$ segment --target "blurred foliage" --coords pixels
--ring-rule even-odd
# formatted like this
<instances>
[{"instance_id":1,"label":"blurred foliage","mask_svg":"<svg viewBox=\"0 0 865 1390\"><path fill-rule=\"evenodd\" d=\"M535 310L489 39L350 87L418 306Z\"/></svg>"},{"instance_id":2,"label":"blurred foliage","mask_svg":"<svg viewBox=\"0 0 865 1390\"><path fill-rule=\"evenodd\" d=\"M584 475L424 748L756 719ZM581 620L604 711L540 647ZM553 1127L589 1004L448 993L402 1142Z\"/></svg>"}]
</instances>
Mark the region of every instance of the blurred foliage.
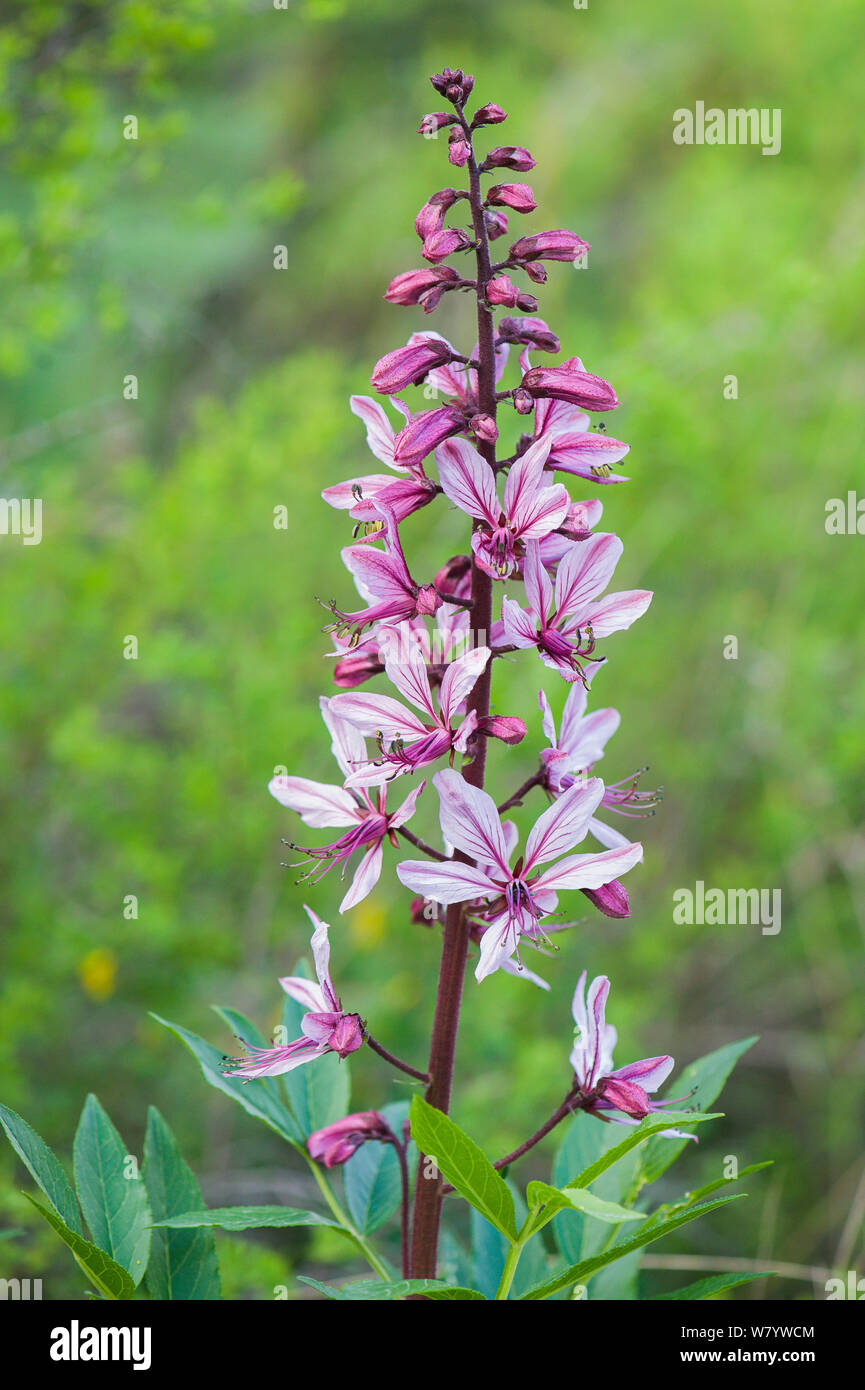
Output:
<instances>
[{"instance_id":1,"label":"blurred foliage","mask_svg":"<svg viewBox=\"0 0 865 1390\"><path fill-rule=\"evenodd\" d=\"M542 968L551 994L502 976L466 993L455 1116L494 1151L514 1147L559 1101L567 1074L570 990L581 967L612 975L620 1060L670 1050L681 1064L735 1037L763 1035L725 1093L726 1126L686 1158L695 1185L716 1174L722 1155L778 1159L773 1179L715 1227L682 1234L679 1250L821 1265L862 1259L861 1215L843 1231L863 1170L863 672L860 651L861 538L826 535L824 503L856 487L862 440L863 191L858 123L862 7L844 0L733 0L721 8L616 0L578 12L564 0L270 4L117 3L7 5L0 41L0 235L2 495L43 498L43 544L0 536L0 760L5 780L0 829L0 1064L4 1099L64 1151L84 1092L96 1085L123 1133L138 1141L146 1102L164 1111L209 1194L266 1201L285 1152L202 1085L196 1067L145 1015L153 1007L228 1045L207 1004L231 1002L269 1026L273 986L307 944L303 899L334 924L336 985L388 1045L420 1063L430 1020L437 958L436 932L411 925L395 880L342 920L336 875L304 893L280 867L280 837L298 829L263 790L275 764L331 779L316 698L329 684L315 596L350 596L337 556L349 530L318 498L321 486L372 467L346 396L365 387L374 360L423 325L469 345L468 305L446 301L432 321L381 301L391 275L419 263L412 217L429 192L452 180L443 145L414 135L420 115L438 104L426 76L449 61L475 71L477 96L506 106L508 138L533 149L539 210L525 230L570 225L594 245L588 272L553 266L541 309L571 351L618 387L615 434L632 442L629 486L603 489L604 523L626 541L616 586L652 586L656 602L631 633L611 639L594 697L624 714L602 768L611 781L647 761L667 800L644 830L646 865L631 877L632 920L618 923L591 914ZM769 159L754 147L675 147L672 111L700 99L708 105L782 108L783 152ZM673 925L671 892L694 883L782 888L783 930ZM506 796L533 767L540 666L524 659L496 676L496 706L531 723L526 748L491 758L493 788ZM413 569L424 576L464 543L452 514L425 510L404 528ZM288 1265L266 1250L251 1281L222 1258L227 1293L268 1297ZM378 1105L403 1091L364 1053L354 1065L356 1104ZM28 1264L46 1240L11 1194L3 1225L27 1226ZM773 1284L775 1296L813 1296L808 1281ZM290 269L273 269L274 246L288 246ZM285 504L291 529L274 530L273 508ZM430 798L417 829L436 834ZM138 400L121 395L127 374L139 379ZM726 636L738 637L738 660L722 658ZM138 116L138 140L123 139L128 114ZM565 692L543 674L557 713ZM738 377L738 400L723 397L727 375Z\"/></svg>"}]
</instances>

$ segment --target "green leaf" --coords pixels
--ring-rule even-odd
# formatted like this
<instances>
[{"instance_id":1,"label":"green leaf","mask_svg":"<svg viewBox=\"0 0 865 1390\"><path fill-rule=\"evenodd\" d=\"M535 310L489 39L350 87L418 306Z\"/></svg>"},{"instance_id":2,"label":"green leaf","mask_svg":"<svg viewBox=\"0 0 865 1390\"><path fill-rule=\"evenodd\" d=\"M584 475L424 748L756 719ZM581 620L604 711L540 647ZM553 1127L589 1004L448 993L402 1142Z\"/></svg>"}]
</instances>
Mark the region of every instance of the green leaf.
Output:
<instances>
[{"instance_id":1,"label":"green leaf","mask_svg":"<svg viewBox=\"0 0 865 1390\"><path fill-rule=\"evenodd\" d=\"M525 1300L536 1301L544 1299L562 1288L585 1281L600 1269L629 1253L667 1234L690 1221L703 1216L737 1199L736 1194L692 1208L660 1224L645 1228L633 1238L566 1269L544 1283L536 1286L523 1295Z\"/></svg>"},{"instance_id":2,"label":"green leaf","mask_svg":"<svg viewBox=\"0 0 865 1390\"><path fill-rule=\"evenodd\" d=\"M402 1184L399 1160L392 1145L377 1142L363 1144L343 1167L343 1182L346 1201L352 1220L359 1231L366 1234L373 1232L387 1222L400 1205L402 1197ZM381 1112L396 1135L400 1138L402 1126L409 1113L409 1103L401 1100L386 1107ZM415 1163L410 1152L407 1159L410 1172Z\"/></svg>"},{"instance_id":3,"label":"green leaf","mask_svg":"<svg viewBox=\"0 0 865 1390\"><path fill-rule=\"evenodd\" d=\"M45 1206L30 1194L23 1194L42 1215L69 1248L81 1270L103 1298L110 1300L128 1300L134 1298L135 1286L128 1272L101 1249L70 1228L54 1210Z\"/></svg>"},{"instance_id":4,"label":"green leaf","mask_svg":"<svg viewBox=\"0 0 865 1390\"><path fill-rule=\"evenodd\" d=\"M264 1123L281 1137L296 1146L302 1146L302 1136L289 1111L279 1098L274 1087L259 1078L243 1083L242 1079L223 1075L224 1055L199 1036L153 1013L151 1017L175 1035L198 1060L203 1074L208 1083L237 1102L251 1115Z\"/></svg>"},{"instance_id":5,"label":"green leaf","mask_svg":"<svg viewBox=\"0 0 865 1390\"><path fill-rule=\"evenodd\" d=\"M564 1186L579 1188L587 1187L638 1145L667 1128L691 1125L722 1117L717 1113L669 1112L662 1118L648 1117L622 1140L613 1147L608 1149ZM680 1149L685 1141L677 1140ZM666 1143L675 1142L667 1139Z\"/></svg>"},{"instance_id":6,"label":"green leaf","mask_svg":"<svg viewBox=\"0 0 865 1390\"><path fill-rule=\"evenodd\" d=\"M700 1280L671 1292L653 1296L652 1301L686 1300L691 1301L706 1300L723 1291L740 1285L747 1284L759 1279L774 1276L774 1270L751 1274L728 1274L712 1276Z\"/></svg>"},{"instance_id":7,"label":"green leaf","mask_svg":"<svg viewBox=\"0 0 865 1390\"><path fill-rule=\"evenodd\" d=\"M729 1044L688 1065L672 1084L676 1093L681 1095L694 1091L688 1102L701 1112L706 1112L718 1096L737 1061L757 1040L756 1035L741 1041ZM653 1182L669 1168L688 1141L684 1140L670 1140L655 1138L643 1151L640 1167L640 1178L642 1185Z\"/></svg>"},{"instance_id":8,"label":"green leaf","mask_svg":"<svg viewBox=\"0 0 865 1390\"><path fill-rule=\"evenodd\" d=\"M673 1204L672 1210L677 1210L696 1203L720 1189L739 1181L743 1178L773 1165L773 1160L769 1160L750 1165L741 1170L733 1177L721 1177L687 1193L681 1201Z\"/></svg>"},{"instance_id":9,"label":"green leaf","mask_svg":"<svg viewBox=\"0 0 865 1390\"><path fill-rule=\"evenodd\" d=\"M13 1148L36 1182L55 1211L69 1229L79 1235L84 1234L78 1206L73 1190L58 1159L37 1133L22 1118L9 1108L0 1105L0 1121Z\"/></svg>"},{"instance_id":10,"label":"green leaf","mask_svg":"<svg viewBox=\"0 0 865 1390\"><path fill-rule=\"evenodd\" d=\"M298 1276L302 1282L316 1289L330 1299L337 1301L389 1301L405 1298L412 1294L422 1294L435 1300L464 1300L485 1301L483 1295L476 1290L448 1285L441 1281L428 1279L406 1279L389 1283L382 1281L361 1281L348 1284L338 1288L306 1276Z\"/></svg>"},{"instance_id":11,"label":"green leaf","mask_svg":"<svg viewBox=\"0 0 865 1390\"><path fill-rule=\"evenodd\" d=\"M533 1209L544 1207L543 1216L548 1219L558 1211L570 1207L606 1223L617 1224L627 1221L646 1219L646 1213L633 1211L615 1202L603 1200L587 1189L569 1186L563 1190L539 1181L529 1182L527 1193L529 1207Z\"/></svg>"},{"instance_id":12,"label":"green leaf","mask_svg":"<svg viewBox=\"0 0 865 1390\"><path fill-rule=\"evenodd\" d=\"M201 1209L177 1213L153 1223L155 1227L188 1228L219 1227L226 1230L236 1231L249 1229L312 1226L340 1227L334 1219L309 1211L280 1206L240 1207Z\"/></svg>"},{"instance_id":13,"label":"green leaf","mask_svg":"<svg viewBox=\"0 0 865 1390\"><path fill-rule=\"evenodd\" d=\"M282 1078L289 1104L302 1138L344 1117L350 1110L350 1071L347 1063L332 1052L285 1074ZM282 1021L289 1041L302 1036L300 1022L306 1011L300 1003L287 996L283 1004ZM310 972L305 961L300 961L295 968L294 974L309 978Z\"/></svg>"},{"instance_id":14,"label":"green leaf","mask_svg":"<svg viewBox=\"0 0 865 1390\"><path fill-rule=\"evenodd\" d=\"M411 1101L410 1115L412 1136L422 1153L435 1160L440 1171L459 1193L497 1229L512 1242L517 1238L513 1198L504 1180L479 1148L450 1118L428 1104L416 1094Z\"/></svg>"},{"instance_id":15,"label":"green leaf","mask_svg":"<svg viewBox=\"0 0 865 1390\"><path fill-rule=\"evenodd\" d=\"M210 1231L181 1231L167 1233L158 1228L153 1234L146 1278L148 1291L153 1299L176 1301L218 1300L222 1296L215 1240ZM143 1176L149 1199L154 1224L201 1205L202 1199L199 1185L192 1171L183 1159L173 1133L157 1109L149 1107L145 1134Z\"/></svg>"},{"instance_id":16,"label":"green leaf","mask_svg":"<svg viewBox=\"0 0 865 1390\"><path fill-rule=\"evenodd\" d=\"M95 1096L91 1094L86 1099L75 1137L73 1153L76 1186L80 1204L94 1242L130 1273L137 1287L146 1272L151 1242L150 1226L151 1216L145 1185L135 1167L135 1175L125 1175L130 1154L121 1137Z\"/></svg>"}]
</instances>

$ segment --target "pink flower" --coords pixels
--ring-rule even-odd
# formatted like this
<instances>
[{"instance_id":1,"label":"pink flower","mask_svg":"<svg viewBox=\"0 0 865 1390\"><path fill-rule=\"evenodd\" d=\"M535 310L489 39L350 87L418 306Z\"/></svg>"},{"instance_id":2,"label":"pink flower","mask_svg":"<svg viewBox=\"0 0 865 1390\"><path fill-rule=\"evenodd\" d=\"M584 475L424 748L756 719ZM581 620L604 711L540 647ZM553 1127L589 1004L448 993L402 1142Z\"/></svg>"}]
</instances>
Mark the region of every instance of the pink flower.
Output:
<instances>
[{"instance_id":1,"label":"pink flower","mask_svg":"<svg viewBox=\"0 0 865 1390\"><path fill-rule=\"evenodd\" d=\"M396 519L379 497L375 505L385 529L379 533L386 542L384 552L363 544L343 548L341 553L342 561L354 577L357 588L368 604L367 608L347 613L337 608L335 600L323 605L334 615L334 621L324 627L323 631L352 636L352 645L357 645L363 628L385 621L400 621L422 615L433 615L443 602L432 584L417 585L410 575L399 538Z\"/></svg>"},{"instance_id":2,"label":"pink flower","mask_svg":"<svg viewBox=\"0 0 865 1390\"><path fill-rule=\"evenodd\" d=\"M488 190L486 200L488 204L507 206L520 213L526 214L535 210L537 206L531 187L522 183L494 185Z\"/></svg>"},{"instance_id":3,"label":"pink flower","mask_svg":"<svg viewBox=\"0 0 865 1390\"><path fill-rule=\"evenodd\" d=\"M611 484L629 479L625 476L613 473L610 466L621 460L629 451L629 445L602 432L590 433L590 418L580 408L560 400L542 399L538 401L535 419L535 439L550 438L551 444L547 467L564 471L600 484Z\"/></svg>"},{"instance_id":4,"label":"pink flower","mask_svg":"<svg viewBox=\"0 0 865 1390\"><path fill-rule=\"evenodd\" d=\"M466 249L472 245L471 238L461 228L443 228L433 232L424 240L422 254L425 259L433 263L441 262L449 256Z\"/></svg>"},{"instance_id":5,"label":"pink flower","mask_svg":"<svg viewBox=\"0 0 865 1390\"><path fill-rule=\"evenodd\" d=\"M472 532L472 546L477 562L496 578L508 578L517 567L526 544L546 537L562 523L568 514L570 499L563 485L544 486L544 470L548 449L545 440L531 447L510 469L504 487L503 503L498 500L495 472L466 440L450 440L437 451L436 458L441 484L447 497L460 509L484 523Z\"/></svg>"},{"instance_id":6,"label":"pink flower","mask_svg":"<svg viewBox=\"0 0 865 1390\"><path fill-rule=\"evenodd\" d=\"M397 877L410 889L442 904L491 899L485 914L488 926L481 939L476 978L480 981L517 953L521 936L533 941L546 938L539 921L557 908L559 890L599 888L634 866L643 857L640 843L596 854L571 855L540 874L537 866L565 855L585 836L591 818L605 791L600 778L573 786L538 819L527 840L525 852L510 869L512 849L492 797L471 785L452 769L438 772L433 780L440 797L440 823L445 841L476 862L446 862L406 861L397 865Z\"/></svg>"},{"instance_id":7,"label":"pink flower","mask_svg":"<svg viewBox=\"0 0 865 1390\"><path fill-rule=\"evenodd\" d=\"M497 341L518 344L522 344L545 351L556 353L560 352L560 342L558 336L552 331L544 320L538 317L522 317L506 316L499 321L497 333ZM525 371L530 364L527 357Z\"/></svg>"},{"instance_id":8,"label":"pink flower","mask_svg":"<svg viewBox=\"0 0 865 1390\"><path fill-rule=\"evenodd\" d=\"M370 1141L393 1142L395 1136L383 1116L374 1110L351 1114L338 1121L310 1134L307 1140L307 1149L312 1158L323 1163L326 1168L331 1168L347 1161L362 1144Z\"/></svg>"},{"instance_id":9,"label":"pink flower","mask_svg":"<svg viewBox=\"0 0 865 1390\"><path fill-rule=\"evenodd\" d=\"M441 684L438 710L434 704L425 658L420 646L408 636L384 659L387 678L408 701L423 713L423 719L391 696L372 693L342 694L331 698L331 710L365 736L377 739L381 757L372 764L360 768L347 778L346 787L365 786L383 782L404 773L412 773L443 756L466 752L469 740L478 727L476 715L463 720L455 731L452 722L486 666L490 656L489 648L482 646L469 651L448 666Z\"/></svg>"},{"instance_id":10,"label":"pink flower","mask_svg":"<svg viewBox=\"0 0 865 1390\"><path fill-rule=\"evenodd\" d=\"M507 113L498 105L494 103L487 103L475 112L472 122L472 127L477 127L483 125L500 123L507 119Z\"/></svg>"},{"instance_id":11,"label":"pink flower","mask_svg":"<svg viewBox=\"0 0 865 1390\"><path fill-rule=\"evenodd\" d=\"M456 355L445 340L434 334L417 334L409 344L387 354L378 361L371 377L372 385L382 394L391 394L402 391L406 386L419 384L432 369L449 361Z\"/></svg>"},{"instance_id":12,"label":"pink flower","mask_svg":"<svg viewBox=\"0 0 865 1390\"><path fill-rule=\"evenodd\" d=\"M513 169L518 172L527 172L535 167L536 162L527 149L517 146L494 147L488 154L481 167L484 170L499 167L505 167Z\"/></svg>"},{"instance_id":13,"label":"pink flower","mask_svg":"<svg viewBox=\"0 0 865 1390\"><path fill-rule=\"evenodd\" d=\"M619 403L613 387L603 379L586 372L580 359L575 357L568 360L557 368L531 368L523 377L520 388L527 391L535 398L548 397L579 406L584 410L603 411L616 408Z\"/></svg>"},{"instance_id":14,"label":"pink flower","mask_svg":"<svg viewBox=\"0 0 865 1390\"><path fill-rule=\"evenodd\" d=\"M681 1104L681 1100L653 1101L648 1097L667 1079L675 1060L669 1055L645 1059L614 1070L612 1053L617 1039L616 1029L605 1022L605 1007L610 987L607 976L595 977L585 998L586 971L581 974L573 999L572 1011L577 1030L577 1038L570 1057L578 1088L578 1108L621 1124L634 1125L651 1113L672 1105ZM696 1139L695 1135L673 1129L662 1131L663 1136Z\"/></svg>"},{"instance_id":15,"label":"pink flower","mask_svg":"<svg viewBox=\"0 0 865 1390\"><path fill-rule=\"evenodd\" d=\"M344 1013L335 992L329 972L329 956L328 925L320 920L310 908L306 909L314 928L311 943L318 984L303 977L285 977L278 981L288 995L308 1009L301 1021L302 1037L284 1046L262 1048L245 1044L249 1057L226 1059L230 1066L222 1074L250 1078L283 1074L330 1052L335 1052L343 1059L363 1045L363 1029L359 1015Z\"/></svg>"},{"instance_id":16,"label":"pink flower","mask_svg":"<svg viewBox=\"0 0 865 1390\"><path fill-rule=\"evenodd\" d=\"M448 153L449 162L456 167L463 167L468 161L471 155L471 147L464 138L460 130L455 128L450 131Z\"/></svg>"},{"instance_id":17,"label":"pink flower","mask_svg":"<svg viewBox=\"0 0 865 1390\"><path fill-rule=\"evenodd\" d=\"M447 211L464 195L451 188L446 188L432 195L419 211L415 219L415 230L422 241L442 229Z\"/></svg>"},{"instance_id":18,"label":"pink flower","mask_svg":"<svg viewBox=\"0 0 865 1390\"><path fill-rule=\"evenodd\" d=\"M383 527L383 511L391 511L397 524L434 499L437 487L425 476L422 466L418 464L410 468L395 462L393 452L395 432L381 405L367 396L351 396L350 403L351 411L365 422L367 429L367 443L373 453L397 474L404 474L401 478L378 474L359 476L331 486L322 491L322 498L336 509L348 511L350 516L362 526L372 529ZM402 401L393 400L393 404L409 419L410 414Z\"/></svg>"},{"instance_id":19,"label":"pink flower","mask_svg":"<svg viewBox=\"0 0 865 1390\"><path fill-rule=\"evenodd\" d=\"M492 305L503 305L509 307L515 307L530 313L538 307L537 301L533 296L523 293L506 275L500 274L488 280L486 287L486 299Z\"/></svg>"},{"instance_id":20,"label":"pink flower","mask_svg":"<svg viewBox=\"0 0 865 1390\"><path fill-rule=\"evenodd\" d=\"M558 567L554 589L543 565L537 543L528 544L523 568L528 606L526 611L506 597L502 601L502 619L506 641L519 648L537 647L542 660L567 680L588 683L582 662L599 660L592 655L597 640L628 627L647 610L652 597L651 592L639 590L619 592L600 597L611 578L623 548L618 536L599 532L586 541L573 543Z\"/></svg>"},{"instance_id":21,"label":"pink flower","mask_svg":"<svg viewBox=\"0 0 865 1390\"><path fill-rule=\"evenodd\" d=\"M605 744L620 726L620 715L611 707L586 714L587 692L581 684L573 683L566 699L558 739L552 713L545 692L539 692L539 704L543 718L543 729L551 746L540 753L546 769L546 787L556 797L593 767L603 754ZM653 809L661 798L661 791L643 792L637 789L644 768L617 783L606 783L602 805L626 817L638 818L655 813ZM601 821L593 819L589 827L592 834L608 849L629 843L624 835ZM609 915L628 915L620 910L628 901L607 894L598 905Z\"/></svg>"},{"instance_id":22,"label":"pink flower","mask_svg":"<svg viewBox=\"0 0 865 1390\"><path fill-rule=\"evenodd\" d=\"M509 259L523 262L541 259L569 262L574 261L591 249L589 244L572 232L560 229L522 237L512 244L509 250Z\"/></svg>"},{"instance_id":23,"label":"pink flower","mask_svg":"<svg viewBox=\"0 0 865 1390\"><path fill-rule=\"evenodd\" d=\"M366 791L355 791L297 776L277 775L270 780L268 790L280 804L296 812L305 824L313 828L348 827L347 831L332 843L310 849L292 843L290 847L306 854L312 866L304 876L316 882L339 863L343 877L353 854L364 851L354 873L351 885L340 905L341 914L363 900L376 884L381 874L384 839L396 840L395 831L412 817L425 782L416 787L395 811L388 814L386 806L386 787L380 787L374 802ZM323 719L332 737L332 751L346 779L368 763L364 740L354 727L341 718L333 708L334 701L322 697L320 704Z\"/></svg>"}]
</instances>

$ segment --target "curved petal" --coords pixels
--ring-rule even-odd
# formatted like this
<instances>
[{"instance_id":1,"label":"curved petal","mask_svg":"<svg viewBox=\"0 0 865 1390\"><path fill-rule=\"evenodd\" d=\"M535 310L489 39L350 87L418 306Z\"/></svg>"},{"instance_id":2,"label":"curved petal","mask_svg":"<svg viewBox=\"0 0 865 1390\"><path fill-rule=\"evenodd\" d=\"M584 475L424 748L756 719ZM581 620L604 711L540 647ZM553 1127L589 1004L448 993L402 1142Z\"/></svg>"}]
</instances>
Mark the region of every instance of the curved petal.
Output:
<instances>
[{"instance_id":1,"label":"curved petal","mask_svg":"<svg viewBox=\"0 0 865 1390\"><path fill-rule=\"evenodd\" d=\"M367 546L358 545L342 548L341 558L357 582L378 599L404 601L413 598L410 577L401 555L382 552Z\"/></svg>"},{"instance_id":2,"label":"curved petal","mask_svg":"<svg viewBox=\"0 0 865 1390\"><path fill-rule=\"evenodd\" d=\"M524 649L536 646L538 640L536 616L520 607L515 601L503 596L502 603L502 616L503 636L507 643Z\"/></svg>"},{"instance_id":3,"label":"curved petal","mask_svg":"<svg viewBox=\"0 0 865 1390\"><path fill-rule=\"evenodd\" d=\"M394 463L393 444L395 433L382 406L371 398L364 396L352 395L349 402L352 413L362 420L366 426L367 443L374 456L384 463L400 472L406 471Z\"/></svg>"},{"instance_id":4,"label":"curved petal","mask_svg":"<svg viewBox=\"0 0 865 1390\"><path fill-rule=\"evenodd\" d=\"M516 526L542 484L544 469L551 445L550 438L541 438L536 440L512 466L508 473L503 494L504 510L510 524Z\"/></svg>"},{"instance_id":5,"label":"curved petal","mask_svg":"<svg viewBox=\"0 0 865 1390\"><path fill-rule=\"evenodd\" d=\"M636 1082L645 1091L650 1093L656 1090L668 1077L674 1066L674 1060L670 1055L641 1060L627 1065L609 1073L611 1077L621 1080Z\"/></svg>"},{"instance_id":6,"label":"curved petal","mask_svg":"<svg viewBox=\"0 0 865 1390\"><path fill-rule=\"evenodd\" d=\"M366 761L366 750L364 738L357 728L349 723L331 708L328 697L321 697L319 702L321 714L326 726L332 737L331 751L344 775L348 776L360 765Z\"/></svg>"},{"instance_id":7,"label":"curved petal","mask_svg":"<svg viewBox=\"0 0 865 1390\"><path fill-rule=\"evenodd\" d=\"M415 641L396 643L394 650L387 653L385 660L386 674L391 683L408 699L416 706L427 714L434 722L439 723L439 717L433 703L425 657L420 645Z\"/></svg>"},{"instance_id":8,"label":"curved petal","mask_svg":"<svg viewBox=\"0 0 865 1390\"><path fill-rule=\"evenodd\" d=\"M426 735L427 728L415 713L390 696L360 692L349 692L331 697L330 708L366 736L374 737L381 733L387 742L400 738L413 740Z\"/></svg>"},{"instance_id":9,"label":"curved petal","mask_svg":"<svg viewBox=\"0 0 865 1390\"><path fill-rule=\"evenodd\" d=\"M516 950L515 932L510 928L508 917L498 919L488 927L481 938L479 962L474 973L478 983L497 970L504 967Z\"/></svg>"},{"instance_id":10,"label":"curved petal","mask_svg":"<svg viewBox=\"0 0 865 1390\"><path fill-rule=\"evenodd\" d=\"M382 840L378 840L364 855L357 868L351 885L340 905L339 912L343 913L364 899L377 883L381 873L383 853L382 852Z\"/></svg>"},{"instance_id":11,"label":"curved petal","mask_svg":"<svg viewBox=\"0 0 865 1390\"><path fill-rule=\"evenodd\" d=\"M489 794L468 784L459 773L446 768L434 775L433 781L440 798L440 819L442 834L447 842L479 862L496 865L508 878L507 846L501 821L495 803Z\"/></svg>"},{"instance_id":12,"label":"curved petal","mask_svg":"<svg viewBox=\"0 0 865 1390\"><path fill-rule=\"evenodd\" d=\"M469 650L448 666L442 681L440 692L441 718L444 724L449 725L454 714L473 688L490 659L490 649L486 646L479 646Z\"/></svg>"},{"instance_id":13,"label":"curved petal","mask_svg":"<svg viewBox=\"0 0 865 1390\"><path fill-rule=\"evenodd\" d=\"M322 498L335 509L350 511L358 505L358 489L364 500L370 500L386 488L392 486L395 480L388 475L367 475L344 481L324 489L321 494Z\"/></svg>"},{"instance_id":14,"label":"curved petal","mask_svg":"<svg viewBox=\"0 0 865 1390\"><path fill-rule=\"evenodd\" d=\"M302 777L277 775L268 782L269 793L282 805L298 813L306 824L313 828L340 827L353 824L362 817L362 812L354 798L344 788L319 783Z\"/></svg>"},{"instance_id":15,"label":"curved petal","mask_svg":"<svg viewBox=\"0 0 865 1390\"><path fill-rule=\"evenodd\" d=\"M653 595L651 591L634 590L617 592L606 596L599 604L591 606L590 619L596 640L603 638L614 632L627 629L641 616L645 613L651 602Z\"/></svg>"},{"instance_id":16,"label":"curved petal","mask_svg":"<svg viewBox=\"0 0 865 1390\"><path fill-rule=\"evenodd\" d=\"M541 620L545 620L553 601L553 588L543 564L538 542L532 541L527 544L523 570L524 583L529 607Z\"/></svg>"},{"instance_id":17,"label":"curved petal","mask_svg":"<svg viewBox=\"0 0 865 1390\"><path fill-rule=\"evenodd\" d=\"M572 770L585 768L601 758L607 741L617 730L621 721L618 711L611 707L596 711L585 717L572 717L568 707L574 699L573 712L581 705L585 708L586 690L580 685L570 692L563 716L559 746L570 757Z\"/></svg>"},{"instance_id":18,"label":"curved petal","mask_svg":"<svg viewBox=\"0 0 865 1390\"><path fill-rule=\"evenodd\" d=\"M600 778L591 778L583 782L578 782L571 786L541 815L530 833L527 842L524 874L528 875L538 863L548 862L565 854L585 837L590 819L603 797L604 785ZM545 883L544 887L554 887Z\"/></svg>"},{"instance_id":19,"label":"curved petal","mask_svg":"<svg viewBox=\"0 0 865 1390\"><path fill-rule=\"evenodd\" d=\"M617 878L643 859L643 847L636 842L597 854L585 854L570 856L543 873L537 881L537 888L556 891L584 888L597 889Z\"/></svg>"},{"instance_id":20,"label":"curved petal","mask_svg":"<svg viewBox=\"0 0 865 1390\"><path fill-rule=\"evenodd\" d=\"M414 814L417 800L427 785L425 779L410 792L401 804L388 818L388 828L397 829L406 823Z\"/></svg>"},{"instance_id":21,"label":"curved petal","mask_svg":"<svg viewBox=\"0 0 865 1390\"><path fill-rule=\"evenodd\" d=\"M404 861L396 865L397 875L401 883L416 893L443 904L466 901L479 897L491 897L499 893L500 889L481 868L450 861L444 863L421 861Z\"/></svg>"},{"instance_id":22,"label":"curved petal","mask_svg":"<svg viewBox=\"0 0 865 1390\"><path fill-rule=\"evenodd\" d=\"M576 542L559 565L556 580L556 611L559 616L571 616L579 620L585 615L586 606L607 588L623 549L622 541L614 533L596 533L585 541Z\"/></svg>"},{"instance_id":23,"label":"curved petal","mask_svg":"<svg viewBox=\"0 0 865 1390\"><path fill-rule=\"evenodd\" d=\"M625 835L605 823L593 817L589 823L589 831L599 842L607 848L617 848L626 846L630 843Z\"/></svg>"},{"instance_id":24,"label":"curved petal","mask_svg":"<svg viewBox=\"0 0 865 1390\"><path fill-rule=\"evenodd\" d=\"M490 526L496 526L500 513L500 505L497 497L495 476L490 466L470 443L463 439L449 439L436 450L436 461L443 490L453 503L471 516L486 520Z\"/></svg>"}]
</instances>

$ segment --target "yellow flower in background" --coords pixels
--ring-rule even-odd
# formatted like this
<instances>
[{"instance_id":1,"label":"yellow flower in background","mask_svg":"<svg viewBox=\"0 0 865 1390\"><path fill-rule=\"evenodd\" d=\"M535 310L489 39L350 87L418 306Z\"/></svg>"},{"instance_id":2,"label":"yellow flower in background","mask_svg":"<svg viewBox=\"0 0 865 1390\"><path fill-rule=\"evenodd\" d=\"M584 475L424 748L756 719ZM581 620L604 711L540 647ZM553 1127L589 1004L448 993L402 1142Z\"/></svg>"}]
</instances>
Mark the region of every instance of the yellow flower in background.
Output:
<instances>
[{"instance_id":1,"label":"yellow flower in background","mask_svg":"<svg viewBox=\"0 0 865 1390\"><path fill-rule=\"evenodd\" d=\"M77 968L78 975L85 993L96 1002L103 1002L112 996L115 990L118 965L117 957L113 951L99 947L88 952L79 962Z\"/></svg>"}]
</instances>

